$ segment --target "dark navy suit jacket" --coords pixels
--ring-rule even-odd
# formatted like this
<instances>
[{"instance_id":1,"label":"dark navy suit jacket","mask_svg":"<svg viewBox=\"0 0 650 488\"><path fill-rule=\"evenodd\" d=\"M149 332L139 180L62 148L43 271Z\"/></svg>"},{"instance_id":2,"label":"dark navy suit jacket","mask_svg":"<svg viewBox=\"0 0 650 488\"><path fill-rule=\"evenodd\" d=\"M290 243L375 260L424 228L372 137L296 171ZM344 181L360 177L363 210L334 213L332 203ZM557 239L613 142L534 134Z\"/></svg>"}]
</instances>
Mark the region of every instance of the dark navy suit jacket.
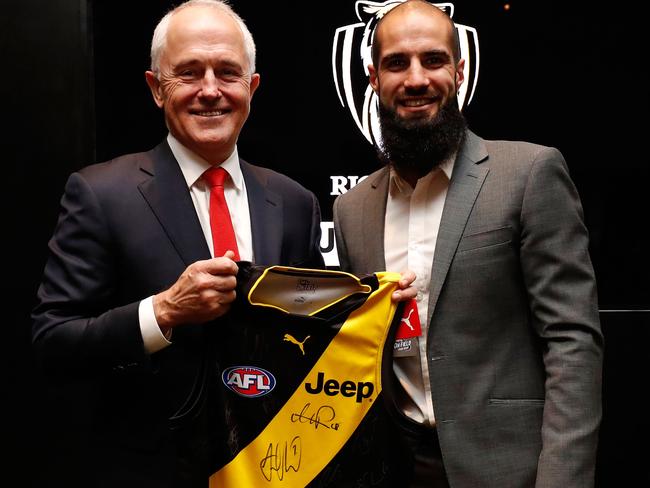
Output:
<instances>
[{"instance_id":1,"label":"dark navy suit jacket","mask_svg":"<svg viewBox=\"0 0 650 488\"><path fill-rule=\"evenodd\" d=\"M195 421L208 363L206 345L212 340L229 340L218 335L219 323L188 325L174 329L172 345L151 355L145 353L139 325L138 308L140 301L171 286L190 263L211 257L182 173L166 141L150 151L123 156L108 162L93 165L71 175L66 186L59 220L49 245L49 255L38 294L38 303L33 313L33 340L36 358L45 371L64 378L81 378L91 385L89 442L86 463L89 478L84 486L191 486L204 452L199 433L207 427ZM240 161L248 193L254 255L257 264L279 264L303 267L323 267L320 251L320 210L315 195L284 175Z\"/></svg>"}]
</instances>

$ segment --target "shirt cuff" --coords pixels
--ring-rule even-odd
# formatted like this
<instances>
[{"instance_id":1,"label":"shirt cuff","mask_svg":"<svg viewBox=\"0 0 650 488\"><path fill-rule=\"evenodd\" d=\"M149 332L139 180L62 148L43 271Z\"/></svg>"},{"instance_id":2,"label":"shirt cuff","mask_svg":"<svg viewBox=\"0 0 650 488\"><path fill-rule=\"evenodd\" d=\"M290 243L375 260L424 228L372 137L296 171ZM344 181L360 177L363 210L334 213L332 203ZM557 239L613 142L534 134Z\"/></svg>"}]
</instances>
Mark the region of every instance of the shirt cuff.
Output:
<instances>
[{"instance_id":1,"label":"shirt cuff","mask_svg":"<svg viewBox=\"0 0 650 488\"><path fill-rule=\"evenodd\" d=\"M171 338L171 328L167 338L162 332L156 320L153 305L153 295L140 302L138 310L139 318L139 323L145 350L148 354L152 354L170 345L172 343L167 339Z\"/></svg>"}]
</instances>

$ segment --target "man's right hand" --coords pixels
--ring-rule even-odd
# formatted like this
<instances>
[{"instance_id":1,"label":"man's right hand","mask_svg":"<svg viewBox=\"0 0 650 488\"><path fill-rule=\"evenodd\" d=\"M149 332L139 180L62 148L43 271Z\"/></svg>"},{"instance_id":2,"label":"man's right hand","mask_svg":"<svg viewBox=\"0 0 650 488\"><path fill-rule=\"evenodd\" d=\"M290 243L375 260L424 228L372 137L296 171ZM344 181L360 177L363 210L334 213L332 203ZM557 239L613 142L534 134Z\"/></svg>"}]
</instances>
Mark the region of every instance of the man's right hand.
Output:
<instances>
[{"instance_id":1,"label":"man's right hand","mask_svg":"<svg viewBox=\"0 0 650 488\"><path fill-rule=\"evenodd\" d=\"M171 328L188 323L203 323L214 319L226 313L235 299L236 275L239 269L233 259L235 254L228 250L224 256L196 262L187 267L175 283L168 289L158 294L153 297L153 306L156 319L163 333L167 333Z\"/></svg>"},{"instance_id":2,"label":"man's right hand","mask_svg":"<svg viewBox=\"0 0 650 488\"><path fill-rule=\"evenodd\" d=\"M416 281L416 276L414 272L410 270L407 270L401 273L401 278L398 284L399 289L392 293L392 301L396 303L410 300L416 298L418 289L412 284Z\"/></svg>"}]
</instances>

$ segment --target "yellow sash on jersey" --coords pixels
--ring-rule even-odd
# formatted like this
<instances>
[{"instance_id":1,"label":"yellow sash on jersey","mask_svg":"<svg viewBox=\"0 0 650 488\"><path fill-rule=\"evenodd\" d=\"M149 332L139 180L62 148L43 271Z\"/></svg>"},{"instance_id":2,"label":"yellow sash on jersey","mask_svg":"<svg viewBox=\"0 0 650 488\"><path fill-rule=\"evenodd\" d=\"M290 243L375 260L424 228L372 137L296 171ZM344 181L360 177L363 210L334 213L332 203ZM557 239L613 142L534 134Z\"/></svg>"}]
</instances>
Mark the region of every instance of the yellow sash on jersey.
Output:
<instances>
[{"instance_id":1,"label":"yellow sash on jersey","mask_svg":"<svg viewBox=\"0 0 650 488\"><path fill-rule=\"evenodd\" d=\"M382 272L376 274L380 285L357 310L353 311L298 388L260 434L231 461L210 477L209 488L303 487L313 480L336 455L355 431L381 391L381 369L383 348L396 308L390 297L401 277L398 273ZM266 273L260 277L249 293L249 301L257 286L265 278ZM333 271L318 271L318 273L340 273L359 281L354 275ZM330 304L337 303L341 298L330 300ZM273 267L277 269L290 270L293 268ZM266 304L283 310L282 306ZM343 291L343 299L349 294Z\"/></svg>"}]
</instances>

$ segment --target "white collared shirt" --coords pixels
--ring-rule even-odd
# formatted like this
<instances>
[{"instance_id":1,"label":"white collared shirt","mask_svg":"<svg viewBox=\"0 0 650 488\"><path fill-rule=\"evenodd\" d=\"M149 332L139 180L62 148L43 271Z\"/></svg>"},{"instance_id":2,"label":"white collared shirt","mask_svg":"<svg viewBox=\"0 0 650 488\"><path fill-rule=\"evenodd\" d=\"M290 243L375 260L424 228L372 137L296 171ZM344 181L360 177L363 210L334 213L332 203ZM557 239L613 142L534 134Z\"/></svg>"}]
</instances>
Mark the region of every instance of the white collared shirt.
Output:
<instances>
[{"instance_id":1,"label":"white collared shirt","mask_svg":"<svg viewBox=\"0 0 650 488\"><path fill-rule=\"evenodd\" d=\"M246 186L240 166L237 147L233 152L220 166L228 172L231 177L224 184L224 193L231 217L236 238L240 260L253 261L253 253L251 223ZM179 165L186 183L211 255L214 257L214 252L209 213L210 191L201 176L211 165L202 158L184 146L169 133L167 141L175 158ZM153 353L171 344L162 333L156 320L153 308L153 295L141 301L139 308L139 321L145 349L149 354Z\"/></svg>"},{"instance_id":2,"label":"white collared shirt","mask_svg":"<svg viewBox=\"0 0 650 488\"><path fill-rule=\"evenodd\" d=\"M230 179L224 183L224 192L236 237L240 260L253 261L251 228L247 192L240 166L237 147L224 162L219 165L229 173ZM167 140L174 156L178 162L191 195L204 235L212 256L215 257L213 246L209 214L210 190L201 177L204 172L211 167L209 163L182 145L169 133Z\"/></svg>"},{"instance_id":3,"label":"white collared shirt","mask_svg":"<svg viewBox=\"0 0 650 488\"><path fill-rule=\"evenodd\" d=\"M385 219L384 248L386 265L387 270L402 272L410 268L417 276L413 284L418 290L416 299L422 331L418 352L415 356L394 358L394 370L406 394L400 403L400 407L407 416L420 423L435 425L435 420L431 394L426 351L426 340L428 328L428 306L431 272L441 218L455 159L455 155L438 167L419 179L414 189L391 168Z\"/></svg>"}]
</instances>

